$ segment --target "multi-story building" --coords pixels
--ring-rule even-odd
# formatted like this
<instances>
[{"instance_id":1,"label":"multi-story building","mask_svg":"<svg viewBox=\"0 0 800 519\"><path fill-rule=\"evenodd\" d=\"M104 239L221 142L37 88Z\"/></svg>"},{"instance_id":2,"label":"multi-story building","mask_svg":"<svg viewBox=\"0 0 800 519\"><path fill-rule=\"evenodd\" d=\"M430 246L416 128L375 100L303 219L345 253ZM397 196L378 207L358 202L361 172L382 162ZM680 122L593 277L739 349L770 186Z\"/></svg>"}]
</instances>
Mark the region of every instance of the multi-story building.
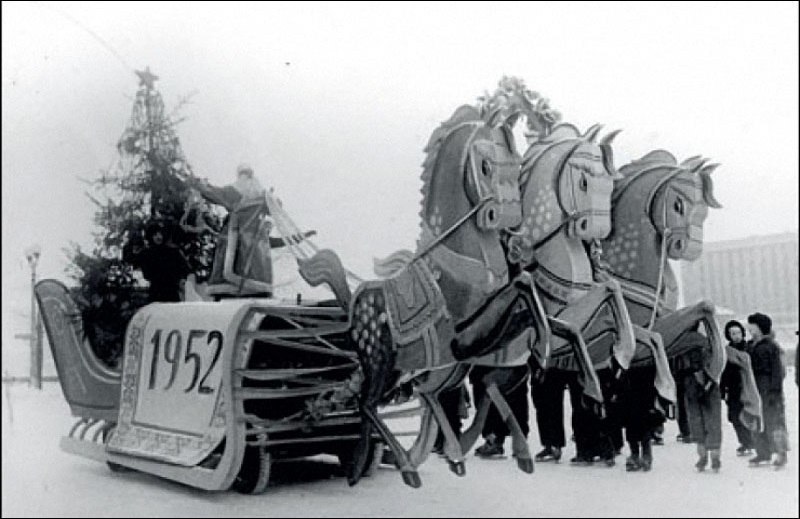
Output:
<instances>
[{"instance_id":1,"label":"multi-story building","mask_svg":"<svg viewBox=\"0 0 800 519\"><path fill-rule=\"evenodd\" d=\"M684 304L692 304L702 299L707 299L724 308L729 317L745 319L747 315L758 311L771 316L778 341L785 346L793 345L797 339L794 332L798 329L799 304L798 299L798 289L800 282L798 271L798 232L762 236L757 236L736 240L705 243L702 256L696 262L681 262L681 284Z\"/></svg>"}]
</instances>

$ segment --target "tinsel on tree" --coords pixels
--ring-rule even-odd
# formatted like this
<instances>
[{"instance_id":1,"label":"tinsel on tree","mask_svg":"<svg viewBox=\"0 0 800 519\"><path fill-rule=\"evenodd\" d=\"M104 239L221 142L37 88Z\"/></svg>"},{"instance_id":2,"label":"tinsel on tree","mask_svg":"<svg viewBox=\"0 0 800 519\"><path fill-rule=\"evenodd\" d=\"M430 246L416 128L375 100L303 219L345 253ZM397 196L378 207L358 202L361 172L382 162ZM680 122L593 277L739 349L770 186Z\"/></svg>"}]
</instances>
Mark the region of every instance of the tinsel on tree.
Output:
<instances>
[{"instance_id":1,"label":"tinsel on tree","mask_svg":"<svg viewBox=\"0 0 800 519\"><path fill-rule=\"evenodd\" d=\"M147 302L147 292L136 273L137 255L146 245L146 229L155 224L162 226L170 242L184 253L199 283L206 280L210 273L214 244L213 229L221 228L219 216L201 208L188 206L188 201L192 199L186 180L193 176L175 130L178 120L166 112L163 100L153 83L158 78L148 70L136 72L141 82L135 96L131 117L117 143L118 158L110 169L102 172L100 178L90 181L92 192L86 193L98 208L93 219L98 228L94 235L94 249L89 253L74 244L68 253L72 262L67 271L78 284L71 292L80 309L84 332L98 356L110 365L116 365L121 353L127 324L135 312Z\"/></svg>"}]
</instances>

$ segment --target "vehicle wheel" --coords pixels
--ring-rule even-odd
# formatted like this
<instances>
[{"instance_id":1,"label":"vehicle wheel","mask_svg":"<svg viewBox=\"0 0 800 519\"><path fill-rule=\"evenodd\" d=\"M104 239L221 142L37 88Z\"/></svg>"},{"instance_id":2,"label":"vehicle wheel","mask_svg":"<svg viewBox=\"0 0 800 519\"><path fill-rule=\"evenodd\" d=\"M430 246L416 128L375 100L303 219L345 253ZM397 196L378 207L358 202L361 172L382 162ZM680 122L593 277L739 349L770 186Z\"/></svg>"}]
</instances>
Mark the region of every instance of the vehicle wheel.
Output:
<instances>
[{"instance_id":1,"label":"vehicle wheel","mask_svg":"<svg viewBox=\"0 0 800 519\"><path fill-rule=\"evenodd\" d=\"M245 494L258 495L266 491L269 481L271 469L272 459L271 455L264 446L247 446L245 449L245 455L239 473L233 483L232 488L238 492Z\"/></svg>"}]
</instances>

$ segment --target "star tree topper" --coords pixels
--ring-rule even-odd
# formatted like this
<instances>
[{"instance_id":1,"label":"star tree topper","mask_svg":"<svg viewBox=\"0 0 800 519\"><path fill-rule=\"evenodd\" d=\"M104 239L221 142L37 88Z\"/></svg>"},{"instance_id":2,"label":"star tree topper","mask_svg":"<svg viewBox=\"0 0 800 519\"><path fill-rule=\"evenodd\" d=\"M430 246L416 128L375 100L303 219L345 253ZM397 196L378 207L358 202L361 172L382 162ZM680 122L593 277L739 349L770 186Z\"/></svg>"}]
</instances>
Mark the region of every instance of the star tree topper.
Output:
<instances>
[{"instance_id":1,"label":"star tree topper","mask_svg":"<svg viewBox=\"0 0 800 519\"><path fill-rule=\"evenodd\" d=\"M154 89L153 82L160 78L154 74L150 70L148 65L144 71L135 70L135 74L139 77L140 81L140 86L144 85L149 89Z\"/></svg>"}]
</instances>

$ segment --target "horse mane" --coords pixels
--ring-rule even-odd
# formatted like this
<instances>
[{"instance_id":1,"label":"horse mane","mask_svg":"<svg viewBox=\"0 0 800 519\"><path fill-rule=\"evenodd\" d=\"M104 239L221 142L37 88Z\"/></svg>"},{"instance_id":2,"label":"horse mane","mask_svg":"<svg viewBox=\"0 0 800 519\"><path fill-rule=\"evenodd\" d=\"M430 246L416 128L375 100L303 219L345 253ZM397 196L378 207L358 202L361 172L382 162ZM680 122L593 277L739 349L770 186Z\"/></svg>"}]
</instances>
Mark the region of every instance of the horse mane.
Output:
<instances>
[{"instance_id":1,"label":"horse mane","mask_svg":"<svg viewBox=\"0 0 800 519\"><path fill-rule=\"evenodd\" d=\"M484 121L478 109L472 106L466 105L461 105L448 120L444 122L432 133L430 138L424 149L426 156L422 164L423 170L421 177L423 185L421 189L422 195L420 213L419 211L421 229L425 222L425 211L428 201L428 195L430 191L432 179L442 145L451 132L460 125L473 122L476 123L483 123ZM423 232L418 241L418 247L422 239Z\"/></svg>"}]
</instances>

